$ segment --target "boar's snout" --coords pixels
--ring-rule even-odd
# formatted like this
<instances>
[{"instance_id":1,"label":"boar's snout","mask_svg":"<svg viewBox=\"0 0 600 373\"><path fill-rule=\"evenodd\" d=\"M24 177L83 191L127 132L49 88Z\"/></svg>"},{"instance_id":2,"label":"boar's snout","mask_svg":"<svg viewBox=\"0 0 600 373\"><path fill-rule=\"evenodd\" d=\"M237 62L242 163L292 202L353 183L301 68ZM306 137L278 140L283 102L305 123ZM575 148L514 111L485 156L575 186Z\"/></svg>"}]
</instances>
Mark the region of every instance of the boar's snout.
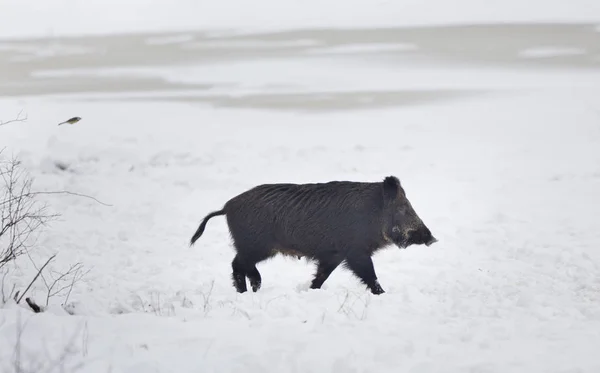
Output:
<instances>
[{"instance_id":1,"label":"boar's snout","mask_svg":"<svg viewBox=\"0 0 600 373\"><path fill-rule=\"evenodd\" d=\"M392 230L395 234L395 242L397 246L404 249L412 245L423 245L430 246L439 241L431 233L427 227L424 225L417 229L407 230L403 232L398 227L394 227Z\"/></svg>"},{"instance_id":2,"label":"boar's snout","mask_svg":"<svg viewBox=\"0 0 600 373\"><path fill-rule=\"evenodd\" d=\"M423 244L429 247L431 245L438 241L432 234L430 230L423 224L416 230L410 232L408 240L410 244L417 244L415 245Z\"/></svg>"},{"instance_id":3,"label":"boar's snout","mask_svg":"<svg viewBox=\"0 0 600 373\"><path fill-rule=\"evenodd\" d=\"M434 243L438 242L438 241L434 236L430 236L432 237L424 244L427 246L429 246L433 244Z\"/></svg>"}]
</instances>

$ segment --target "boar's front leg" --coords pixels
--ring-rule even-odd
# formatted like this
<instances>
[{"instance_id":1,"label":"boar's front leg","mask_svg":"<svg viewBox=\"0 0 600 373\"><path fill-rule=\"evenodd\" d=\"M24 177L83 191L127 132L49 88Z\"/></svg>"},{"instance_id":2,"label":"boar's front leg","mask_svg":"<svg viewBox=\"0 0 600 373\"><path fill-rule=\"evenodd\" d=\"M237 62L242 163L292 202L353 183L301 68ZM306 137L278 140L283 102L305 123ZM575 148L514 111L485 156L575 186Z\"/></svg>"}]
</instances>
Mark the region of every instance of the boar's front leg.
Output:
<instances>
[{"instance_id":1,"label":"boar's front leg","mask_svg":"<svg viewBox=\"0 0 600 373\"><path fill-rule=\"evenodd\" d=\"M350 252L346 259L346 266L370 289L373 294L378 295L385 292L379 283L375 272L372 260L369 254L362 252Z\"/></svg>"},{"instance_id":2,"label":"boar's front leg","mask_svg":"<svg viewBox=\"0 0 600 373\"><path fill-rule=\"evenodd\" d=\"M341 262L343 258L337 256L332 257L324 258L319 259L317 271L312 281L310 289L320 289L323 284L327 279L330 275Z\"/></svg>"}]
</instances>

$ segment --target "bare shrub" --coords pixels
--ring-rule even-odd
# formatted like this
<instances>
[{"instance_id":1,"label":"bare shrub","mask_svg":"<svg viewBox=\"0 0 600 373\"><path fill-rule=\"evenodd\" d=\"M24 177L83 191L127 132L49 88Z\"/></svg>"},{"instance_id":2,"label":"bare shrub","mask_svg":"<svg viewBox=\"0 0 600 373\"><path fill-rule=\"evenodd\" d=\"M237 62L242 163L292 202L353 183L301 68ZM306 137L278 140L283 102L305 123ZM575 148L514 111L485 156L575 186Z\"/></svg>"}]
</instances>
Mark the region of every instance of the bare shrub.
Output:
<instances>
[{"instance_id":1,"label":"bare shrub","mask_svg":"<svg viewBox=\"0 0 600 373\"><path fill-rule=\"evenodd\" d=\"M27 253L34 243L34 235L44 226L59 215L49 213L46 204L41 203L36 197L37 193L31 191L33 179L23 169L19 160L13 157L8 159L2 158L2 150L0 152L0 270L9 263L14 261L19 257Z\"/></svg>"},{"instance_id":2,"label":"bare shrub","mask_svg":"<svg viewBox=\"0 0 600 373\"><path fill-rule=\"evenodd\" d=\"M1 305L12 299L18 304L24 299L34 312L40 312L44 309L32 299L24 297L40 276L46 288L45 306L47 307L51 298L55 296L65 295L65 304L68 300L74 286L88 271L84 271L82 263L76 263L63 272L51 270L44 273L46 266L55 259L56 254L51 256L41 268L37 267L31 255L36 246L36 237L49 222L61 215L48 212L48 206L40 201L38 197L43 194L65 194L79 196L91 199L102 205L110 206L92 197L82 194L66 191L32 191L33 179L26 171L19 160L15 157L4 157L5 149L0 149L0 297ZM16 284L9 284L11 268L10 264L16 266L17 259L23 255L27 255L38 272L33 279L22 293L16 290ZM20 112L16 119L8 121L0 122L0 127L10 123L26 121Z\"/></svg>"},{"instance_id":3,"label":"bare shrub","mask_svg":"<svg viewBox=\"0 0 600 373\"><path fill-rule=\"evenodd\" d=\"M347 289L342 301L338 303L340 303L337 312L345 314L346 316L354 318L361 321L366 319L368 315L368 309L371 302L371 294L362 294L352 293ZM355 307L358 302L359 306L359 310L356 310Z\"/></svg>"}]
</instances>

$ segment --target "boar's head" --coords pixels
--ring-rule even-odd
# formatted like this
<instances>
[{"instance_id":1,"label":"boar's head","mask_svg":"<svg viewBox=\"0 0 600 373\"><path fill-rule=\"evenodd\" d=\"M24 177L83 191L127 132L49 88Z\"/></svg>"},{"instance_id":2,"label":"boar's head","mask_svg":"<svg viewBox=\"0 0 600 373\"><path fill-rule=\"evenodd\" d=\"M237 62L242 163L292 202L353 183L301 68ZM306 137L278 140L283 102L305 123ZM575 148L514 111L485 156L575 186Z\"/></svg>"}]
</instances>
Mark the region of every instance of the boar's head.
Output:
<instances>
[{"instance_id":1,"label":"boar's head","mask_svg":"<svg viewBox=\"0 0 600 373\"><path fill-rule=\"evenodd\" d=\"M393 176L387 176L383 182L384 214L384 237L400 248L404 249L411 245L419 245L423 244L429 246L438 241L430 231L417 214L413 208L397 178Z\"/></svg>"}]
</instances>

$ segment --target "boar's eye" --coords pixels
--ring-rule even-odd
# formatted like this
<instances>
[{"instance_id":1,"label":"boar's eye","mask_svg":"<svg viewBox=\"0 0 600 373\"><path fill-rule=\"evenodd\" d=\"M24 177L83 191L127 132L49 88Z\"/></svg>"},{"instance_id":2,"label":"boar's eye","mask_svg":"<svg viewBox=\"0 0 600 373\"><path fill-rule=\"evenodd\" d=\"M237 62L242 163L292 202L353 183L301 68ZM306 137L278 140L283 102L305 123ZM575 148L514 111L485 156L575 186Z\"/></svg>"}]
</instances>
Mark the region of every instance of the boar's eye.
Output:
<instances>
[{"instance_id":1,"label":"boar's eye","mask_svg":"<svg viewBox=\"0 0 600 373\"><path fill-rule=\"evenodd\" d=\"M395 232L400 232L400 228L396 226L395 225L392 229L392 232L397 233Z\"/></svg>"},{"instance_id":2,"label":"boar's eye","mask_svg":"<svg viewBox=\"0 0 600 373\"><path fill-rule=\"evenodd\" d=\"M407 207L403 205L404 206L400 206L397 211L398 215L402 216L405 215L406 215L407 211Z\"/></svg>"}]
</instances>

